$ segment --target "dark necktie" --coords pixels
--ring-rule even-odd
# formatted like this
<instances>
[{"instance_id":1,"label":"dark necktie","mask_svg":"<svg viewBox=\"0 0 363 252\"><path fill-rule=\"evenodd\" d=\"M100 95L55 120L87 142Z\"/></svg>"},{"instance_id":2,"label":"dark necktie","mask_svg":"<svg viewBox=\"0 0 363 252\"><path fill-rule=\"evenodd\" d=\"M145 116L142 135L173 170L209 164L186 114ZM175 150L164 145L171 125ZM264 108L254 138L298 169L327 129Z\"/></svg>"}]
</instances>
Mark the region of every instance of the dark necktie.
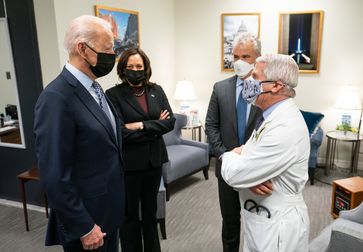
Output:
<instances>
[{"instance_id":1,"label":"dark necktie","mask_svg":"<svg viewBox=\"0 0 363 252\"><path fill-rule=\"evenodd\" d=\"M263 122L264 120L262 113L256 120L255 127L254 129L257 131Z\"/></svg>"},{"instance_id":2,"label":"dark necktie","mask_svg":"<svg viewBox=\"0 0 363 252\"><path fill-rule=\"evenodd\" d=\"M107 100L106 100L104 92L102 88L98 82L94 81L92 84L92 86L96 93L98 100L99 105L108 118L112 126L113 130L116 136L116 127L114 119L111 117L109 109L108 110Z\"/></svg>"},{"instance_id":3,"label":"dark necktie","mask_svg":"<svg viewBox=\"0 0 363 252\"><path fill-rule=\"evenodd\" d=\"M242 97L242 89L238 97L237 108L237 123L238 135L239 145L242 145L244 142L246 126L246 118L247 108L247 104Z\"/></svg>"}]
</instances>

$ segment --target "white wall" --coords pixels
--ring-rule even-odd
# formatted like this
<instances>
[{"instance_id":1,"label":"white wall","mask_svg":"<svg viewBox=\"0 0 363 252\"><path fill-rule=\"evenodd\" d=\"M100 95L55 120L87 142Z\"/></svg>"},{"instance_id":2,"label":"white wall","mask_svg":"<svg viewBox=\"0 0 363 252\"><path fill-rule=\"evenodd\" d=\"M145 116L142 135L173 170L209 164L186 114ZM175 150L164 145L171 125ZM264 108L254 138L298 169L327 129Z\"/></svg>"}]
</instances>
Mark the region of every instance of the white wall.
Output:
<instances>
[{"instance_id":1,"label":"white wall","mask_svg":"<svg viewBox=\"0 0 363 252\"><path fill-rule=\"evenodd\" d=\"M279 12L310 10L324 10L323 28L319 74L300 74L299 85L297 89L296 102L302 110L321 112L326 115L321 124L325 132L334 129L339 120L339 113L333 108L335 101L342 86L349 83L360 87L360 96L363 102L363 54L362 47L363 35L361 10L363 10L363 1L359 0L344 1L340 0L323 0L319 1L311 0L270 0L266 1L258 0L176 0L175 8L176 36L176 79L180 80L186 77L194 82L198 100L193 105L200 108L202 121L204 119L213 85L217 81L229 77L232 73L221 72L220 68L221 54L221 13L234 13L257 12L261 13L260 35L262 44L262 53L277 53L278 45L278 24ZM342 145L339 150L350 153L349 146ZM320 150L320 157L325 157L325 144ZM347 155L340 155L339 158L348 159Z\"/></svg>"},{"instance_id":2,"label":"white wall","mask_svg":"<svg viewBox=\"0 0 363 252\"><path fill-rule=\"evenodd\" d=\"M260 33L263 53L276 53L278 44L278 22L279 12L310 10L324 10L323 30L319 74L301 74L297 94L296 101L300 108L304 110L320 112L326 115L321 124L325 132L334 129L339 120L339 114L333 107L342 86L349 83L360 87L360 96L363 101L363 53L361 46L363 39L363 30L361 26L363 19L361 12L363 8L363 0L322 0L318 1L312 0L180 0L141 0L137 1L127 0L84 1L70 0L53 0L54 4L48 3L46 8L54 10L54 25L52 17L45 29L38 29L44 84L48 83L56 75L67 60L67 56L63 49L63 39L66 28L70 20L82 14L94 14L94 5L99 4L112 7L140 11L140 44L149 56L151 60L153 71L152 80L163 86L172 104L176 107L172 98L176 81L186 78L193 81L198 98L191 106L199 108L201 119L203 123L213 85L215 82L231 76L231 73L221 72L220 68L221 56L221 13L234 13L257 12L261 13ZM115 69L111 74L99 80L105 89L118 82ZM36 5L37 24L39 17L44 20L49 17L41 5ZM348 154L350 150L348 145L343 145L340 150ZM325 156L325 144L320 150L320 158ZM50 43L58 50L47 49L44 45ZM348 159L348 155L339 155L344 159ZM33 0L37 2L49 2L46 0Z\"/></svg>"},{"instance_id":3,"label":"white wall","mask_svg":"<svg viewBox=\"0 0 363 252\"><path fill-rule=\"evenodd\" d=\"M61 68L64 65L60 63L59 42L56 25L56 21L54 3L53 1L45 0L33 0L34 5L37 30L38 42L40 50L40 59L42 70L42 74L43 84L46 85L58 75Z\"/></svg>"},{"instance_id":4,"label":"white wall","mask_svg":"<svg viewBox=\"0 0 363 252\"><path fill-rule=\"evenodd\" d=\"M117 0L99 1L51 0L34 0L40 50L44 85L46 86L60 71L69 57L63 48L63 39L69 22L76 17L85 14L95 15L95 5L102 5L111 7L136 11L140 12L140 43L141 47L147 54L151 61L153 73L151 80L156 82L164 87L166 94L171 98L174 79L174 48L175 44L174 39L174 2L167 0L137 1L127 0L121 1ZM104 89L108 88L119 82L117 77L116 68L108 76L98 79Z\"/></svg>"}]
</instances>

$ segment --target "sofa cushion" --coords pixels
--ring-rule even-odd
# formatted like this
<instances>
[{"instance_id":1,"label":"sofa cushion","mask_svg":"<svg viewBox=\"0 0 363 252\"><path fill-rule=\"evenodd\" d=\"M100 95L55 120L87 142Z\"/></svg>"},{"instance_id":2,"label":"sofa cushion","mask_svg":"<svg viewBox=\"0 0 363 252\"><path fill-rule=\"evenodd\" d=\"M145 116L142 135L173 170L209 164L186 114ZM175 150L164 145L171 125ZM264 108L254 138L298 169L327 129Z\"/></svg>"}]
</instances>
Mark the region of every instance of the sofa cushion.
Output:
<instances>
[{"instance_id":1,"label":"sofa cushion","mask_svg":"<svg viewBox=\"0 0 363 252\"><path fill-rule=\"evenodd\" d=\"M324 116L323 114L315 112L311 112L300 110L303 116L308 128L310 136L313 133L317 127Z\"/></svg>"}]
</instances>

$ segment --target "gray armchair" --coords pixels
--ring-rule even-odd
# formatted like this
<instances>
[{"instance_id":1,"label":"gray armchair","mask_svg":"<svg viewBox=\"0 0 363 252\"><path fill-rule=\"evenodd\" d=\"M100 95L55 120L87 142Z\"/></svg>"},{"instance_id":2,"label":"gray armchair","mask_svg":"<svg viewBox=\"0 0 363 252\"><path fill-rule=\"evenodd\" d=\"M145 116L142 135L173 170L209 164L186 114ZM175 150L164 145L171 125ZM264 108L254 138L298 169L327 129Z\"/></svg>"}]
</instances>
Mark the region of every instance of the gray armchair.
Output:
<instances>
[{"instance_id":1,"label":"gray armchair","mask_svg":"<svg viewBox=\"0 0 363 252\"><path fill-rule=\"evenodd\" d=\"M162 170L166 191L166 200L169 201L169 194L168 185L173 182L183 177L191 175L199 171L203 170L203 173L206 180L208 179L209 157L208 144L195 141L188 140L181 138L181 129L187 124L187 116L179 114L174 114L176 120L175 125L173 130L163 136L167 149L169 160L168 162L163 164Z\"/></svg>"},{"instance_id":2,"label":"gray armchair","mask_svg":"<svg viewBox=\"0 0 363 252\"><path fill-rule=\"evenodd\" d=\"M323 131L321 127L319 125L324 116L323 114L315 112L310 112L301 110L301 112L307 125L309 131L310 139L310 154L308 163L309 171L308 169L310 184L312 185L314 184L315 170L317 166L317 160L319 148L321 145L323 138Z\"/></svg>"},{"instance_id":3,"label":"gray armchair","mask_svg":"<svg viewBox=\"0 0 363 252\"><path fill-rule=\"evenodd\" d=\"M319 235L310 242L309 247L309 252L339 252L344 251L349 252L361 252L363 247L363 202L359 206L351 210L343 211L339 211L339 218L334 221L324 229L323 229Z\"/></svg>"}]
</instances>

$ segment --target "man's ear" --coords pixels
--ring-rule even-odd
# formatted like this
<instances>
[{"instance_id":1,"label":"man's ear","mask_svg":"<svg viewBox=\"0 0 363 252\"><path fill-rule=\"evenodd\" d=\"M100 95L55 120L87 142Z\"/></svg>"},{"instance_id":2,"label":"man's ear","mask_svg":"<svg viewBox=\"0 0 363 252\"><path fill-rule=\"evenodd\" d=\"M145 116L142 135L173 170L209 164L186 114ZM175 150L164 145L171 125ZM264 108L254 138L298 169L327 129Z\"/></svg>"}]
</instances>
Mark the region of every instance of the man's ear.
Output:
<instances>
[{"instance_id":1,"label":"man's ear","mask_svg":"<svg viewBox=\"0 0 363 252\"><path fill-rule=\"evenodd\" d=\"M276 81L273 85L272 90L271 88L272 93L277 93L281 90L283 89L284 85L281 81Z\"/></svg>"},{"instance_id":2,"label":"man's ear","mask_svg":"<svg viewBox=\"0 0 363 252\"><path fill-rule=\"evenodd\" d=\"M79 42L76 47L79 54L80 55L83 57L85 57L85 54L86 46L83 42Z\"/></svg>"}]
</instances>

